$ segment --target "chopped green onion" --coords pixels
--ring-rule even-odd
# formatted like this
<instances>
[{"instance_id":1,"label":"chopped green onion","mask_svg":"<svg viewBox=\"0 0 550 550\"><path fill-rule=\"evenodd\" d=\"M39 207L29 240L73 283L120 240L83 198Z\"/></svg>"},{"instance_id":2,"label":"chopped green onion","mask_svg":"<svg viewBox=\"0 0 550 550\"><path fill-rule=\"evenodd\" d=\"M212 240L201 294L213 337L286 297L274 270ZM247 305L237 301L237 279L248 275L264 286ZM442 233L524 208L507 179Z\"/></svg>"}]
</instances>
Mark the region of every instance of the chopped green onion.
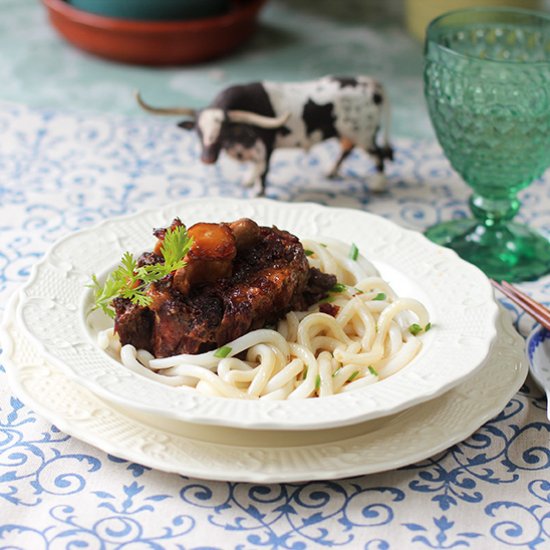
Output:
<instances>
[{"instance_id":1,"label":"chopped green onion","mask_svg":"<svg viewBox=\"0 0 550 550\"><path fill-rule=\"evenodd\" d=\"M349 258L350 258L355 261L357 260L359 254L359 250L355 244L353 242L352 244L349 253Z\"/></svg>"},{"instance_id":2,"label":"chopped green onion","mask_svg":"<svg viewBox=\"0 0 550 550\"><path fill-rule=\"evenodd\" d=\"M332 375L333 378L341 371L342 367L338 367L334 373Z\"/></svg>"},{"instance_id":3,"label":"chopped green onion","mask_svg":"<svg viewBox=\"0 0 550 550\"><path fill-rule=\"evenodd\" d=\"M330 303L335 301L336 297L334 296L327 296L319 301L319 303Z\"/></svg>"},{"instance_id":4,"label":"chopped green onion","mask_svg":"<svg viewBox=\"0 0 550 550\"><path fill-rule=\"evenodd\" d=\"M337 283L329 290L332 292L340 293L346 291L347 289L347 285L341 283Z\"/></svg>"},{"instance_id":5,"label":"chopped green onion","mask_svg":"<svg viewBox=\"0 0 550 550\"><path fill-rule=\"evenodd\" d=\"M432 326L430 321L425 327L424 330L426 332L428 332L431 328Z\"/></svg>"},{"instance_id":6,"label":"chopped green onion","mask_svg":"<svg viewBox=\"0 0 550 550\"><path fill-rule=\"evenodd\" d=\"M304 250L306 256L310 256L314 255L314 251L307 249Z\"/></svg>"},{"instance_id":7,"label":"chopped green onion","mask_svg":"<svg viewBox=\"0 0 550 550\"><path fill-rule=\"evenodd\" d=\"M354 380L359 374L359 371L354 371L348 379L348 382L350 382Z\"/></svg>"},{"instance_id":8,"label":"chopped green onion","mask_svg":"<svg viewBox=\"0 0 550 550\"><path fill-rule=\"evenodd\" d=\"M381 292L382 293L378 293L373 299L373 301L381 301L386 300L387 297L385 293Z\"/></svg>"},{"instance_id":9,"label":"chopped green onion","mask_svg":"<svg viewBox=\"0 0 550 550\"><path fill-rule=\"evenodd\" d=\"M308 369L307 365L306 365L303 370L302 373L302 380L306 380L305 379L307 376Z\"/></svg>"},{"instance_id":10,"label":"chopped green onion","mask_svg":"<svg viewBox=\"0 0 550 550\"><path fill-rule=\"evenodd\" d=\"M323 243L319 243L322 247L327 248L327 245Z\"/></svg>"},{"instance_id":11,"label":"chopped green onion","mask_svg":"<svg viewBox=\"0 0 550 550\"><path fill-rule=\"evenodd\" d=\"M232 349L230 346L224 346L222 347L217 349L214 354L214 357L219 358L224 358L228 356L231 353Z\"/></svg>"},{"instance_id":12,"label":"chopped green onion","mask_svg":"<svg viewBox=\"0 0 550 550\"><path fill-rule=\"evenodd\" d=\"M359 294L364 294L364 290L363 292L362 290L355 287L354 288L355 292L356 290L356 294L361 295Z\"/></svg>"},{"instance_id":13,"label":"chopped green onion","mask_svg":"<svg viewBox=\"0 0 550 550\"><path fill-rule=\"evenodd\" d=\"M378 377L379 375L375 368L370 365L368 367L369 372L374 376Z\"/></svg>"},{"instance_id":14,"label":"chopped green onion","mask_svg":"<svg viewBox=\"0 0 550 550\"><path fill-rule=\"evenodd\" d=\"M423 330L422 327L418 324L414 323L409 327L409 331L411 334L416 336L417 335Z\"/></svg>"},{"instance_id":15,"label":"chopped green onion","mask_svg":"<svg viewBox=\"0 0 550 550\"><path fill-rule=\"evenodd\" d=\"M315 390L319 390L320 388L321 382L321 378L319 374L316 376L315 389Z\"/></svg>"}]
</instances>

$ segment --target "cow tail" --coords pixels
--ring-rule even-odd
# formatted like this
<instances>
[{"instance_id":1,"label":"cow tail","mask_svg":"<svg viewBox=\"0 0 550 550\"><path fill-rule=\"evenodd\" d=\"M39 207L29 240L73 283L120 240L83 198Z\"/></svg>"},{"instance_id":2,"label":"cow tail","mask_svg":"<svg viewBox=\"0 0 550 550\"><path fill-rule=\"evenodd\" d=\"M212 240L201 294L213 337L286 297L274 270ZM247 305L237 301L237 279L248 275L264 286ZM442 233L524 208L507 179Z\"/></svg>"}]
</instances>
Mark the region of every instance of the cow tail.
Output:
<instances>
[{"instance_id":1,"label":"cow tail","mask_svg":"<svg viewBox=\"0 0 550 550\"><path fill-rule=\"evenodd\" d=\"M389 97L387 93L385 93L382 108L383 140L383 144L382 151L383 157L389 160L393 160L394 156L392 147L390 141L391 119L391 107Z\"/></svg>"}]
</instances>

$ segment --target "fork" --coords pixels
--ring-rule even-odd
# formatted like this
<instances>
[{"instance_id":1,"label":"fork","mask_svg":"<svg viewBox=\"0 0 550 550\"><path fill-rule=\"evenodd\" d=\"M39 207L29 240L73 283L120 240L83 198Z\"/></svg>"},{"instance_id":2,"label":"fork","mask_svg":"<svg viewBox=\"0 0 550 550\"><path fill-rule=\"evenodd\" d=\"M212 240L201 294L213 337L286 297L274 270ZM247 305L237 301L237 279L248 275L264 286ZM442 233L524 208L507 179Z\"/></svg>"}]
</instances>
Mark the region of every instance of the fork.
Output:
<instances>
[{"instance_id":1,"label":"fork","mask_svg":"<svg viewBox=\"0 0 550 550\"><path fill-rule=\"evenodd\" d=\"M550 310L523 293L506 281L499 283L497 281L490 279L492 285L503 293L507 297L535 319L538 323L546 329L550 331Z\"/></svg>"}]
</instances>

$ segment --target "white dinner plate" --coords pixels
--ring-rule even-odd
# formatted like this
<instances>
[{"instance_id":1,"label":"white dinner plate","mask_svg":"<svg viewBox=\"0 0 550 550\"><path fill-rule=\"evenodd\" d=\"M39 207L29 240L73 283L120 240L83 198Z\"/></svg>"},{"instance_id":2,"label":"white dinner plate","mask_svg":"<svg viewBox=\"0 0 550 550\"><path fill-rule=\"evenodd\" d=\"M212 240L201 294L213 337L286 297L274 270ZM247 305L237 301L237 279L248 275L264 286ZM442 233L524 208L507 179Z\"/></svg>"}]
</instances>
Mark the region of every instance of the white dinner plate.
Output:
<instances>
[{"instance_id":1,"label":"white dinner plate","mask_svg":"<svg viewBox=\"0 0 550 550\"><path fill-rule=\"evenodd\" d=\"M30 279L22 289L18 312L19 325L51 363L61 367L74 380L111 402L162 417L198 423L253 429L320 429L348 425L395 413L441 394L472 375L485 359L495 338L498 310L489 281L476 267L463 261L452 251L435 245L419 233L407 230L383 218L358 210L330 208L312 204L290 204L264 200L242 200L211 198L190 200L107 221L93 228L72 234L58 242L33 269ZM95 335L108 319L105 315L85 317L93 296L87 287L92 273L105 274L116 266L125 250L137 254L154 247L153 227L167 226L176 215L189 225L199 221L229 221L248 216L263 225L276 225L301 237L329 237L356 244L363 255L373 262L399 295L417 298L427 306L433 327L423 338L423 350L406 368L380 382L354 391L319 399L285 401L243 400L207 396L158 383L126 369L97 346Z\"/></svg>"},{"instance_id":2,"label":"white dinner plate","mask_svg":"<svg viewBox=\"0 0 550 550\"><path fill-rule=\"evenodd\" d=\"M444 395L394 415L343 428L307 432L246 430L193 424L151 416L114 407L68 377L64 371L44 357L16 323L12 304L6 315L0 334L4 351L3 360L13 389L20 399L63 431L112 454L156 469L204 479L266 483L332 479L395 469L426 458L466 438L502 410L524 381L528 370L523 340L514 329L507 313L503 310L499 318L497 338L490 354L476 374Z\"/></svg>"}]
</instances>

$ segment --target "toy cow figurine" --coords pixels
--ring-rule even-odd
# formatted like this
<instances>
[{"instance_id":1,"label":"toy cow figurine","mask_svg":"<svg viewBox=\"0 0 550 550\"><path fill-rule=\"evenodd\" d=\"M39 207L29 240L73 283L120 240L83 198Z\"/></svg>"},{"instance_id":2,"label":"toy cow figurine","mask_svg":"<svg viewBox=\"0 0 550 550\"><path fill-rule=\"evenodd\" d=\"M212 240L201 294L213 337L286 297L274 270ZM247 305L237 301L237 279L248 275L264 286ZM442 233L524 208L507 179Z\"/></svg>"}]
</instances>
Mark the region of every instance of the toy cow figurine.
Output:
<instances>
[{"instance_id":1,"label":"toy cow figurine","mask_svg":"<svg viewBox=\"0 0 550 550\"><path fill-rule=\"evenodd\" d=\"M371 190L378 191L385 190L384 160L393 158L393 151L388 141L389 127L389 101L381 84L372 78L365 76L350 77L346 78L328 76L317 80L298 83L257 82L229 87L220 92L209 107L201 110L186 108L157 108L146 104L138 93L136 99L142 108L155 114L186 115L190 118L178 124L181 128L197 130L202 146L201 160L208 164L215 163L222 149L232 157L240 161L251 161L254 165L252 176L245 184L249 186L255 186L256 194L264 194L270 158L275 148L302 148L307 150L316 143L335 137L340 140L341 152L329 175L336 178L340 166L355 146L359 147L375 158L377 172L370 182ZM384 123L384 143L380 147L376 142L377 132Z\"/></svg>"}]
</instances>

